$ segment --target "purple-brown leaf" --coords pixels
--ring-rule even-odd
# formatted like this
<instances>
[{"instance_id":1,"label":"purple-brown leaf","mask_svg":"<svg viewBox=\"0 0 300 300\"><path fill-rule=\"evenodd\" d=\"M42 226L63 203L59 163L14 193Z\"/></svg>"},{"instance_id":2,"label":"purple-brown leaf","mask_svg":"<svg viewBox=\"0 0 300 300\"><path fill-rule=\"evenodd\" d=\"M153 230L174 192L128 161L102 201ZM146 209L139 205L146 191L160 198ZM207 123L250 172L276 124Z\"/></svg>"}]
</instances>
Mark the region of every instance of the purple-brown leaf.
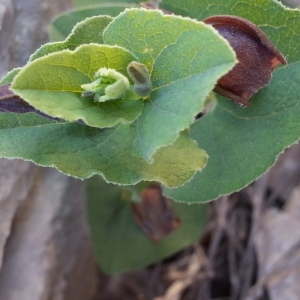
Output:
<instances>
[{"instance_id":1,"label":"purple-brown leaf","mask_svg":"<svg viewBox=\"0 0 300 300\"><path fill-rule=\"evenodd\" d=\"M241 106L250 106L249 98L259 90L268 84L271 78L274 68L279 64L286 64L286 60L276 47L272 43L266 35L255 25L249 21L239 17L227 15L220 15L207 18L202 22L212 25L230 44L236 53L238 62L233 69L219 80L214 91L230 99Z\"/></svg>"},{"instance_id":2,"label":"purple-brown leaf","mask_svg":"<svg viewBox=\"0 0 300 300\"><path fill-rule=\"evenodd\" d=\"M14 94L10 89L10 84L8 84L0 86L0 113L26 113L33 112L45 117L52 119L55 119L37 110L32 106L26 102L20 97Z\"/></svg>"},{"instance_id":3,"label":"purple-brown leaf","mask_svg":"<svg viewBox=\"0 0 300 300\"><path fill-rule=\"evenodd\" d=\"M137 203L132 203L132 207L131 205L133 215L136 222L145 235L154 242L157 242L164 238L167 235L174 231L181 223L180 219L176 215L172 208L172 204L171 200L163 196L160 186L152 185L144 189L141 193L142 201Z\"/></svg>"}]
</instances>

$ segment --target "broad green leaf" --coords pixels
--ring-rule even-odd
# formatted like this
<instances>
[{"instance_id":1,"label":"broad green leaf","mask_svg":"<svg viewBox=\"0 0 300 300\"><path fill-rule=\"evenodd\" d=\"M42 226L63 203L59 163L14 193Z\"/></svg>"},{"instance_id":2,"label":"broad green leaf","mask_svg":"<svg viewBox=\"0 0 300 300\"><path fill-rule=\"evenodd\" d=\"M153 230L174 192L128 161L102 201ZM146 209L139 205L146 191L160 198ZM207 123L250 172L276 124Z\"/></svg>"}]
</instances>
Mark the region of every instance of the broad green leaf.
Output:
<instances>
[{"instance_id":1,"label":"broad green leaf","mask_svg":"<svg viewBox=\"0 0 300 300\"><path fill-rule=\"evenodd\" d=\"M166 194L178 200L190 202L205 201L214 199L221 195L230 193L240 189L256 179L269 169L275 162L277 157L287 147L298 141L300 137L299 111L298 106L300 90L300 68L297 62L275 71L271 83L250 100L253 105L249 108L242 109L226 100L221 99L214 111L198 121L192 128L192 137L201 142L201 146L207 151L210 159L208 164L203 173L197 175L194 179L182 188L170 190L164 190ZM282 52L286 56L289 63L300 61L300 55L298 49L300 37L300 10L285 9L280 3L267 0L256 1L252 0L246 2L238 1L216 1L207 7L203 2L191 0L181 5L177 0L164 0L164 7L175 12L201 19L214 14L232 14L246 18L259 25L262 29Z\"/></svg>"},{"instance_id":2,"label":"broad green leaf","mask_svg":"<svg viewBox=\"0 0 300 300\"><path fill-rule=\"evenodd\" d=\"M165 194L177 200L189 202L200 202L214 199L223 194L229 194L242 188L263 174L274 164L277 157L285 148L298 141L300 136L300 124L299 120L300 110L300 103L299 99L300 91L300 61L282 68L275 72L270 84L255 96L252 100L252 106L246 109L240 108L223 97L213 112L206 115L191 127L191 137L197 140L209 155L209 160L206 168L195 176L190 182L176 189L165 189Z\"/></svg>"},{"instance_id":3,"label":"broad green leaf","mask_svg":"<svg viewBox=\"0 0 300 300\"><path fill-rule=\"evenodd\" d=\"M126 72L126 68L129 63L136 59L131 53L117 46L108 46L93 44L79 46L75 51L65 50L53 53L32 62L25 66L12 83L12 90L32 106L48 115L70 121L82 120L85 124L96 127L110 127L122 122L132 122L140 115L143 104L143 100L115 100L102 103L95 102L93 99L87 99L80 96L83 91L80 85L92 82L94 79L94 74L100 67L113 68L122 73Z\"/></svg>"},{"instance_id":4,"label":"broad green leaf","mask_svg":"<svg viewBox=\"0 0 300 300\"><path fill-rule=\"evenodd\" d=\"M182 220L182 225L171 234L158 243L153 243L147 239L134 222L130 208L130 203L124 200L120 197L121 189L119 187L106 183L97 176L87 180L87 210L91 236L94 250L96 258L102 269L108 273L117 273L139 269L143 268L168 256L173 254L196 241L200 235L206 220L206 205L189 205L182 203L174 203L174 209L177 215Z\"/></svg>"},{"instance_id":5,"label":"broad green leaf","mask_svg":"<svg viewBox=\"0 0 300 300\"><path fill-rule=\"evenodd\" d=\"M52 42L57 41L62 41L66 39L78 22L80 22L90 17L102 15L108 15L114 17L121 13L126 8L135 6L134 4L116 3L115 2L113 6L107 3L105 4L100 4L97 2L98 5L82 9L72 11L61 15L56 18L52 23L49 30L50 39Z\"/></svg>"},{"instance_id":6,"label":"broad green leaf","mask_svg":"<svg viewBox=\"0 0 300 300\"><path fill-rule=\"evenodd\" d=\"M15 68L13 69L6 74L0 81L0 85L10 84L18 73L21 71L21 68Z\"/></svg>"},{"instance_id":7,"label":"broad green leaf","mask_svg":"<svg viewBox=\"0 0 300 300\"><path fill-rule=\"evenodd\" d=\"M288 57L288 62L291 63L299 60L300 58L299 44L300 36L300 27L299 25L300 11L296 9L287 9L279 2L271 0L251 0L247 1L235 0L218 0L210 1L209 4L205 1L191 0L187 1L175 0L162 0L161 7L163 8L183 16L188 16L200 20L202 20L209 16L216 15L236 15L247 19L260 27L284 55Z\"/></svg>"},{"instance_id":8,"label":"broad green leaf","mask_svg":"<svg viewBox=\"0 0 300 300\"><path fill-rule=\"evenodd\" d=\"M164 15L160 12L140 9L128 9L113 20L104 31L103 35L104 43L112 45L117 44L127 49L137 56L140 62L146 65L152 73L151 78L153 82L153 91L150 96L150 100L146 102L141 115L137 120L135 146L133 154L150 161L154 153L160 148L173 142L181 131L189 127L194 121L194 117L202 110L205 99L221 76L228 72L235 65L235 57L233 52L226 41L218 35L214 29L204 24L190 19L168 15Z\"/></svg>"},{"instance_id":9,"label":"broad green leaf","mask_svg":"<svg viewBox=\"0 0 300 300\"><path fill-rule=\"evenodd\" d=\"M105 0L72 0L73 4L77 7L83 7L91 5L97 5L101 4L112 5L129 4L133 4L143 2L139 0L109 0L111 1Z\"/></svg>"},{"instance_id":10,"label":"broad green leaf","mask_svg":"<svg viewBox=\"0 0 300 300\"><path fill-rule=\"evenodd\" d=\"M36 59L47 55L51 53L56 52L67 49L72 50L79 46L83 44L87 44L94 43L103 44L102 32L106 27L112 20L114 18L107 16L95 16L86 19L77 24L73 29L70 35L62 42L48 43L42 46L30 56L30 62Z\"/></svg>"},{"instance_id":11,"label":"broad green leaf","mask_svg":"<svg viewBox=\"0 0 300 300\"><path fill-rule=\"evenodd\" d=\"M198 148L196 143L190 140L186 133L182 134L178 140L171 146L162 149L156 153L153 164L148 164L142 159L131 155L134 136L134 125L121 125L104 129L94 128L77 123L57 122L30 113L28 114L0 114L0 156L7 158L20 158L34 162L39 165L54 167L66 174L80 178L88 178L95 174L101 174L107 181L120 184L135 184L142 180L157 181L169 186L178 186L189 180L199 170L205 166L207 159L206 153Z\"/></svg>"}]
</instances>

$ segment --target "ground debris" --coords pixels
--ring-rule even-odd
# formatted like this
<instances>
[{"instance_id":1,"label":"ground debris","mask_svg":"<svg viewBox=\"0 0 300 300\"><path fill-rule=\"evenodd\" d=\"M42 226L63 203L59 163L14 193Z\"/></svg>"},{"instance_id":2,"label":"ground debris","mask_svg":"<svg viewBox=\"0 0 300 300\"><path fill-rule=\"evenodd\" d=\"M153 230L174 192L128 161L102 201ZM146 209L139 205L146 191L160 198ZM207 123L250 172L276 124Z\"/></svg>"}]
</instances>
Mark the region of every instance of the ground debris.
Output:
<instances>
[{"instance_id":1,"label":"ground debris","mask_svg":"<svg viewBox=\"0 0 300 300\"><path fill-rule=\"evenodd\" d=\"M210 217L203 236L199 238L199 243L192 245L179 253L144 270L108 277L102 287L97 300L190 300L275 300L279 299L292 300L300 299L300 223L300 145L296 144L282 154L275 166L263 176L243 190L228 196L224 196L210 203Z\"/></svg>"}]
</instances>

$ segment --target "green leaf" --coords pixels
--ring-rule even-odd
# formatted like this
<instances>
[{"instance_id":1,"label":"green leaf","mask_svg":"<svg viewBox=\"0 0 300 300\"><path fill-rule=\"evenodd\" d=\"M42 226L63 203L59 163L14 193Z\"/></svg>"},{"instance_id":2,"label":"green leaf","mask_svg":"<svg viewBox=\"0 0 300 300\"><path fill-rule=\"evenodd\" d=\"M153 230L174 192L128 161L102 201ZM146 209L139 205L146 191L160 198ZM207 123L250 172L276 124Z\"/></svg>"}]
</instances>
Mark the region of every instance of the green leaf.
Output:
<instances>
[{"instance_id":1,"label":"green leaf","mask_svg":"<svg viewBox=\"0 0 300 300\"><path fill-rule=\"evenodd\" d=\"M214 111L207 115L192 126L191 136L197 140L208 153L210 157L209 163L203 172L198 174L186 185L177 189L165 189L165 194L177 200L191 202L201 202L214 199L223 194L229 194L244 187L256 179L269 169L275 162L278 156L287 147L298 141L300 137L299 115L300 73L299 62L281 68L274 73L271 83L250 100L252 104L251 108L242 109L225 99L221 99ZM267 0L256 1L252 0L246 2L238 1L215 1L209 5L198 1L189 1L184 3L174 0L164 0L163 8L201 19L216 14L231 14L246 18L259 26L269 37L287 58L288 63L300 61L300 55L298 48L300 37L300 10L285 9L280 3Z\"/></svg>"},{"instance_id":2,"label":"green leaf","mask_svg":"<svg viewBox=\"0 0 300 300\"><path fill-rule=\"evenodd\" d=\"M104 43L112 45L117 44L127 49L139 58L139 61L149 68L153 85L153 90L150 96L150 100L145 102L142 114L137 121L135 147L133 151L134 155L141 157L151 162L153 154L160 148L173 142L181 131L189 127L194 121L194 117L202 110L205 99L221 76L228 72L235 65L235 57L233 52L226 41L218 35L214 29L202 23L193 20L175 16L165 15L157 11L149 11L141 9L128 9L113 20L104 31L103 35Z\"/></svg>"},{"instance_id":3,"label":"green leaf","mask_svg":"<svg viewBox=\"0 0 300 300\"><path fill-rule=\"evenodd\" d=\"M86 19L82 21L75 26L70 34L65 41L61 42L52 43L48 43L42 46L30 56L30 62L36 59L47 55L51 53L56 52L67 49L72 50L79 46L83 44L87 44L94 43L103 44L103 40L102 33L106 26L111 22L113 18L108 16L94 16Z\"/></svg>"},{"instance_id":4,"label":"green leaf","mask_svg":"<svg viewBox=\"0 0 300 300\"><path fill-rule=\"evenodd\" d=\"M87 206L88 218L93 245L96 258L102 269L108 273L118 273L140 269L161 259L173 254L196 241L200 235L206 220L206 206L202 205L189 205L182 203L174 203L174 209L176 213L182 221L182 225L171 234L158 243L153 243L146 238L134 222L130 208L130 203L121 199L120 195L121 189L111 184L106 183L97 177L93 177L87 181Z\"/></svg>"},{"instance_id":5,"label":"green leaf","mask_svg":"<svg viewBox=\"0 0 300 300\"><path fill-rule=\"evenodd\" d=\"M108 15L114 17L121 13L126 8L135 6L134 4L116 3L112 6L111 4L99 4L97 0L97 5L88 8L76 10L63 14L57 17L52 23L49 30L50 40L54 42L55 41L62 41L66 39L78 22L80 22L90 17L102 15Z\"/></svg>"},{"instance_id":6,"label":"green leaf","mask_svg":"<svg viewBox=\"0 0 300 300\"><path fill-rule=\"evenodd\" d=\"M0 81L0 85L10 84L18 73L21 71L21 68L15 68L13 69L6 74Z\"/></svg>"},{"instance_id":7,"label":"green leaf","mask_svg":"<svg viewBox=\"0 0 300 300\"><path fill-rule=\"evenodd\" d=\"M117 46L108 46L93 44L79 46L75 51L65 50L53 53L32 62L25 66L12 83L12 89L14 93L18 95L35 108L51 116L64 119L70 121L82 120L85 124L96 127L110 127L122 122L128 123L132 122L140 115L143 104L143 100L117 100L101 103L94 102L94 100L81 97L82 90L81 85L94 81L94 74L100 67L112 68L126 75L126 68L129 63L136 59L131 53Z\"/></svg>"},{"instance_id":8,"label":"green leaf","mask_svg":"<svg viewBox=\"0 0 300 300\"><path fill-rule=\"evenodd\" d=\"M147 164L144 160L131 155L134 136L134 125L122 125L111 128L101 129L82 125L77 123L57 122L31 113L27 114L0 114L0 156L7 158L20 158L34 162L39 165L54 167L66 174L80 178L88 178L95 174L101 174L107 181L120 184L135 184L142 180L157 181L169 186L178 186L189 180L199 170L205 166L207 159L206 153L198 148L196 143L190 140L186 133L182 134L178 140L171 146L162 149L156 153L153 164Z\"/></svg>"},{"instance_id":9,"label":"green leaf","mask_svg":"<svg viewBox=\"0 0 300 300\"><path fill-rule=\"evenodd\" d=\"M191 129L191 137L197 140L208 153L210 158L206 168L195 176L190 182L181 187L174 189L165 189L165 194L177 200L189 202L196 202L212 200L223 194L229 194L244 187L267 171L275 162L278 155L287 147L298 141L300 136L299 116L300 114L299 89L300 77L300 62L280 68L273 76L271 83L253 98L251 107L246 109L240 108L223 97L213 112L206 115L193 125Z\"/></svg>"},{"instance_id":10,"label":"green leaf","mask_svg":"<svg viewBox=\"0 0 300 300\"><path fill-rule=\"evenodd\" d=\"M142 1L138 0L109 0L111 1L105 0L72 0L73 4L77 7L84 7L86 6L104 4L108 5L115 4L113 5L128 4L140 3Z\"/></svg>"},{"instance_id":11,"label":"green leaf","mask_svg":"<svg viewBox=\"0 0 300 300\"><path fill-rule=\"evenodd\" d=\"M210 1L209 4L205 1L191 0L187 1L175 0L163 0L161 7L180 15L202 20L209 16L216 15L236 15L247 19L260 27L283 54L288 57L288 62L291 63L299 60L300 58L299 44L300 36L300 27L299 25L300 11L296 9L287 9L279 2L271 0L251 0L247 1L235 0L218 0Z\"/></svg>"}]
</instances>

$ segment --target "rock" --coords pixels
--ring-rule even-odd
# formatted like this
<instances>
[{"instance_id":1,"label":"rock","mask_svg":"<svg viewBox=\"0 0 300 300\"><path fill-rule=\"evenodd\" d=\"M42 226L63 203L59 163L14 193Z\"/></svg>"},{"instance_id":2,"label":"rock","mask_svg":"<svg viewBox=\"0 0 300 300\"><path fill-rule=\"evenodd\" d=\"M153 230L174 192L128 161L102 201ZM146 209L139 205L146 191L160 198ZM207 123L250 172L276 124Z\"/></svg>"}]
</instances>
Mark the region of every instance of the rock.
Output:
<instances>
[{"instance_id":1,"label":"rock","mask_svg":"<svg viewBox=\"0 0 300 300\"><path fill-rule=\"evenodd\" d=\"M64 175L53 169L39 167L27 162L19 160L10 160L0 159L0 299L7 300L92 300L96 292L98 281L97 270L91 248L85 214L85 205L84 182ZM0 60L0 77L12 68L24 65L32 52L47 41L47 28L54 15L62 12L70 6L70 2L54 0L2 0L0 4Z\"/></svg>"}]
</instances>

